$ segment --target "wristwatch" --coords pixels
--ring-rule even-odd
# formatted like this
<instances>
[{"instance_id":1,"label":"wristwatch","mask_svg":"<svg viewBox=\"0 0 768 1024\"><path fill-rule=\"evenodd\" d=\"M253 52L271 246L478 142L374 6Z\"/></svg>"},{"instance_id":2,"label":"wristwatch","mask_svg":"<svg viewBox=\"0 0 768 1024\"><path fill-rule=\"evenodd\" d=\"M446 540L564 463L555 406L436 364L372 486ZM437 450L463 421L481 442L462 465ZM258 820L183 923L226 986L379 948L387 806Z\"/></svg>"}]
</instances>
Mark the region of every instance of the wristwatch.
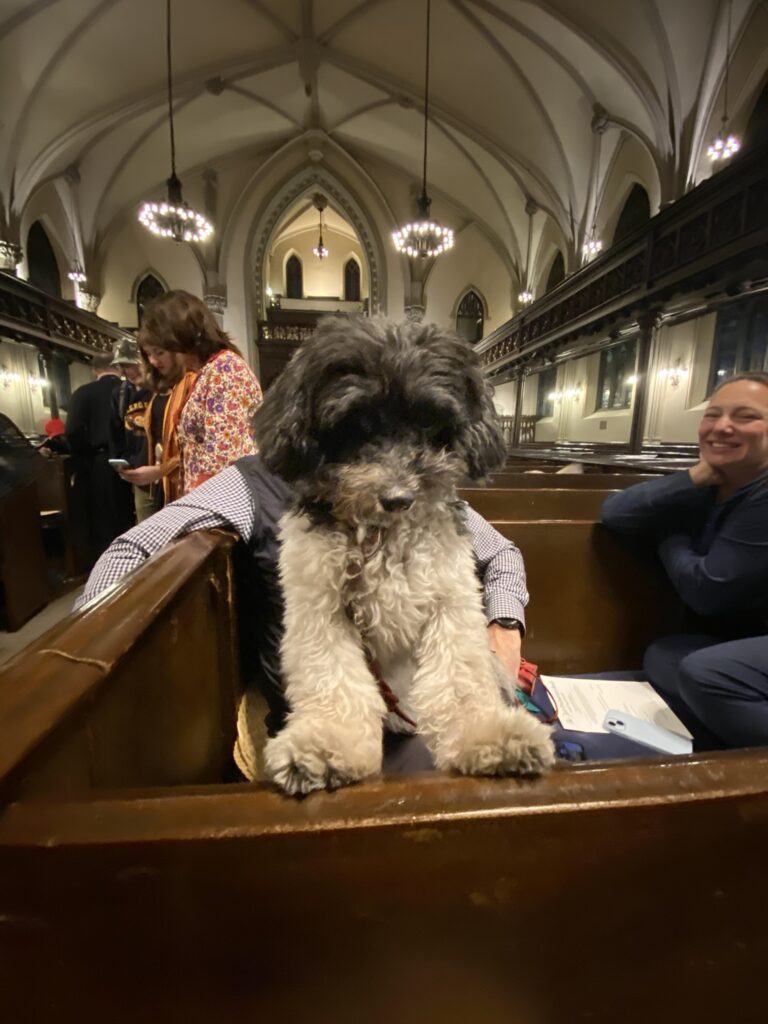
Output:
<instances>
[{"instance_id":1,"label":"wristwatch","mask_svg":"<svg viewBox=\"0 0 768 1024\"><path fill-rule=\"evenodd\" d=\"M508 617L500 617L492 620L491 624L496 624L505 629L512 630L516 630L520 632L521 636L524 636L525 630L523 623L519 619Z\"/></svg>"}]
</instances>

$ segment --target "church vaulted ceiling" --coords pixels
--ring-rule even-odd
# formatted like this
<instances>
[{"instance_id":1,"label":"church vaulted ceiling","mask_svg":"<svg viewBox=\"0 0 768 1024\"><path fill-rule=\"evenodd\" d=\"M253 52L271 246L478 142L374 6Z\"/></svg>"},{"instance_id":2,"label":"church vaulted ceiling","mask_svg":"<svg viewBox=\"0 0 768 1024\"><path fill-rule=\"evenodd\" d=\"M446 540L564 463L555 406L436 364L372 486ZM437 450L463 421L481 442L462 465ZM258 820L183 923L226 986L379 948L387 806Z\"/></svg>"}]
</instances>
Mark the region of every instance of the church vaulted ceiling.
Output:
<instances>
[{"instance_id":1,"label":"church vaulted ceiling","mask_svg":"<svg viewBox=\"0 0 768 1024\"><path fill-rule=\"evenodd\" d=\"M643 147L661 200L675 198L694 182L720 97L725 56L725 5L719 0L433 0L429 190L490 231L518 266L527 241L526 196L532 196L572 246L589 218L596 138L590 127L596 103L605 108L611 123L600 148L603 181L623 144ZM182 178L224 159L275 152L317 129L376 179L377 170L419 181L421 160L425 4L416 0L174 0L174 65L178 166ZM164 3L159 0L0 0L0 199L6 222L17 217L37 188L77 166L83 237L92 241L135 204L161 188L169 169L165 85ZM733 0L734 48L768 22L765 3ZM758 84L754 62L747 57L733 82L732 105Z\"/></svg>"}]
</instances>

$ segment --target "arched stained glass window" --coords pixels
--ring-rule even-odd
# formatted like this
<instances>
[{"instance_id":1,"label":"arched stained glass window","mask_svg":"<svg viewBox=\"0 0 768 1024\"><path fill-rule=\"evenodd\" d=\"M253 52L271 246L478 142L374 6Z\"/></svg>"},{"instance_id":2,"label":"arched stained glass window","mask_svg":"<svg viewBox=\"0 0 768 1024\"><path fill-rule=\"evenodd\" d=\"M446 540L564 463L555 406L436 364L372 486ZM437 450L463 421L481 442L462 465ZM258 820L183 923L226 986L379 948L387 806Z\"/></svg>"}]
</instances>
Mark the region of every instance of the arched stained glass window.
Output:
<instances>
[{"instance_id":1,"label":"arched stained glass window","mask_svg":"<svg viewBox=\"0 0 768 1024\"><path fill-rule=\"evenodd\" d=\"M344 297L345 301L360 301L361 297L361 279L360 266L354 258L350 257L344 266Z\"/></svg>"},{"instance_id":2,"label":"arched stained glass window","mask_svg":"<svg viewBox=\"0 0 768 1024\"><path fill-rule=\"evenodd\" d=\"M475 291L470 290L463 297L458 307L456 321L456 331L459 336L472 343L479 341L483 337L484 319L484 309L482 301Z\"/></svg>"},{"instance_id":3,"label":"arched stained glass window","mask_svg":"<svg viewBox=\"0 0 768 1024\"><path fill-rule=\"evenodd\" d=\"M651 215L649 198L645 188L636 183L632 188L627 197L619 217L613 238L613 244L628 236L648 221Z\"/></svg>"},{"instance_id":4,"label":"arched stained glass window","mask_svg":"<svg viewBox=\"0 0 768 1024\"><path fill-rule=\"evenodd\" d=\"M565 278L565 268L563 254L558 250L550 269L545 288L546 293L560 283Z\"/></svg>"},{"instance_id":5,"label":"arched stained glass window","mask_svg":"<svg viewBox=\"0 0 768 1024\"><path fill-rule=\"evenodd\" d=\"M303 269L301 261L295 254L290 256L286 263L285 272L286 279L285 286L285 293L287 298L292 299L299 299L303 298Z\"/></svg>"},{"instance_id":6,"label":"arched stained glass window","mask_svg":"<svg viewBox=\"0 0 768 1024\"><path fill-rule=\"evenodd\" d=\"M141 280L136 291L137 321L138 326L141 327L145 308L150 302L164 293L165 289L161 282L151 273L147 273Z\"/></svg>"},{"instance_id":7,"label":"arched stained glass window","mask_svg":"<svg viewBox=\"0 0 768 1024\"><path fill-rule=\"evenodd\" d=\"M58 264L51 244L44 227L40 221L36 221L31 225L27 238L27 248L28 278L30 283L51 295L61 298L61 284Z\"/></svg>"}]
</instances>

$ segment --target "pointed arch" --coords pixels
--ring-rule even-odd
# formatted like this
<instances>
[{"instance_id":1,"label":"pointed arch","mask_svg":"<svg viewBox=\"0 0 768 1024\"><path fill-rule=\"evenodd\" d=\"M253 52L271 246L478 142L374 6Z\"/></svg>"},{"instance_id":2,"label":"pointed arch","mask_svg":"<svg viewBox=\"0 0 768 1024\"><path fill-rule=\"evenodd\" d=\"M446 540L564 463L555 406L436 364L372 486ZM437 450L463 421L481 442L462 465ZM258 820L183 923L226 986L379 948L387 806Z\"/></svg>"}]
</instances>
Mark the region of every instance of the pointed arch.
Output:
<instances>
[{"instance_id":1,"label":"pointed arch","mask_svg":"<svg viewBox=\"0 0 768 1024\"><path fill-rule=\"evenodd\" d=\"M52 245L44 226L40 220L35 220L30 226L27 236L26 252L28 269L28 279L30 283L51 295L62 298L60 268Z\"/></svg>"},{"instance_id":2,"label":"pointed arch","mask_svg":"<svg viewBox=\"0 0 768 1024\"><path fill-rule=\"evenodd\" d=\"M343 266L343 295L344 301L350 301L359 302L362 298L362 273L360 264L357 257L354 253L350 253Z\"/></svg>"},{"instance_id":3,"label":"pointed arch","mask_svg":"<svg viewBox=\"0 0 768 1024\"><path fill-rule=\"evenodd\" d=\"M146 269L136 279L132 288L131 300L136 303L137 326L141 328L145 307L153 300L169 290L159 274L150 269Z\"/></svg>"},{"instance_id":4,"label":"pointed arch","mask_svg":"<svg viewBox=\"0 0 768 1024\"><path fill-rule=\"evenodd\" d=\"M558 249L553 258L547 276L544 292L545 293L556 287L565 277L565 263L562 251Z\"/></svg>"},{"instance_id":5,"label":"pointed arch","mask_svg":"<svg viewBox=\"0 0 768 1024\"><path fill-rule=\"evenodd\" d=\"M301 258L295 250L291 250L285 257L283 269L283 288L285 297L289 299L304 299L303 274L303 266Z\"/></svg>"},{"instance_id":6,"label":"pointed arch","mask_svg":"<svg viewBox=\"0 0 768 1024\"><path fill-rule=\"evenodd\" d=\"M483 336L485 323L488 317L487 304L484 298L478 289L471 285L464 289L454 307L453 315L456 333L461 337L473 344L479 341Z\"/></svg>"},{"instance_id":7,"label":"pointed arch","mask_svg":"<svg viewBox=\"0 0 768 1024\"><path fill-rule=\"evenodd\" d=\"M651 216L650 198L644 186L635 181L625 199L618 217L611 244L615 244L634 232L643 225L647 223Z\"/></svg>"},{"instance_id":8,"label":"pointed arch","mask_svg":"<svg viewBox=\"0 0 768 1024\"><path fill-rule=\"evenodd\" d=\"M386 302L386 282L385 278L386 258L381 240L370 216L348 187L325 166L313 166L301 170L274 192L262 207L254 222L246 251L250 253L251 275L254 302L258 317L265 316L265 272L268 254L285 211L298 200L320 190L332 205L353 227L358 237L366 264L371 309L375 311Z\"/></svg>"}]
</instances>

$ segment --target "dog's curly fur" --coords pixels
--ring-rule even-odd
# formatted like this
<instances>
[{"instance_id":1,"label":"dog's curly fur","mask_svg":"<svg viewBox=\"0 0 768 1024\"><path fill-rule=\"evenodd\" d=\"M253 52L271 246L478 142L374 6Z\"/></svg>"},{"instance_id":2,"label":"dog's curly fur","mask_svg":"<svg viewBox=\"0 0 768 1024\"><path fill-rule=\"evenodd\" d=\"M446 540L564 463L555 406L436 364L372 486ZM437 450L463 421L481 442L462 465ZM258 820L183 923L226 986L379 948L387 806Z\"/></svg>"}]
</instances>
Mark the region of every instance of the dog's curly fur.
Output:
<instances>
[{"instance_id":1,"label":"dog's curly fur","mask_svg":"<svg viewBox=\"0 0 768 1024\"><path fill-rule=\"evenodd\" d=\"M481 479L503 461L504 449L494 408L471 346L434 326L338 316L322 319L314 336L299 349L256 413L255 432L262 459L296 489L296 506L282 519L280 568L286 607L282 661L290 712L286 728L266 744L266 773L289 794L352 783L381 771L383 725L402 732L403 720L388 712L369 664L373 660L428 744L438 767L470 774L536 773L552 765L554 755L548 729L526 712L507 705L502 698L498 663L489 650L472 546L455 492L461 478Z\"/></svg>"}]
</instances>

